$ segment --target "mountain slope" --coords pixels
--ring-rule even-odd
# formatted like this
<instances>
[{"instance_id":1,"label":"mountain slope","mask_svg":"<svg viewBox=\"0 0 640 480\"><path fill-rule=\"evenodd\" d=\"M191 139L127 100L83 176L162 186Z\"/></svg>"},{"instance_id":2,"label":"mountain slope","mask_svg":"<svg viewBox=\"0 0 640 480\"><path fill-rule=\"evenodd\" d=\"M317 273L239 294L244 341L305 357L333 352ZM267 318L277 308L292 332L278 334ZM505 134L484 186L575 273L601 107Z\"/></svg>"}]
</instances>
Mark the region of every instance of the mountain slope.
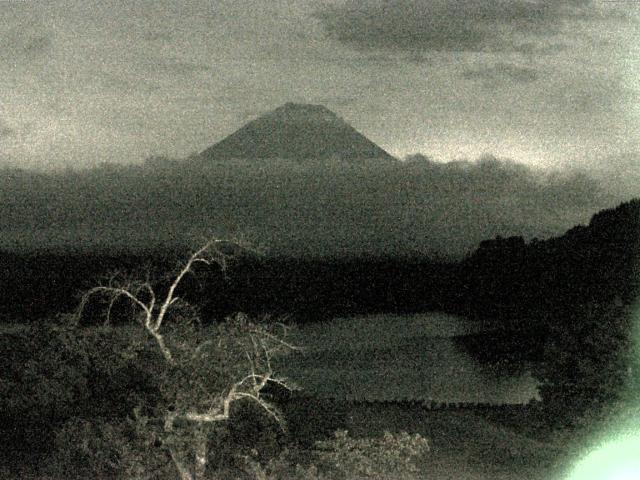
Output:
<instances>
[{"instance_id":1,"label":"mountain slope","mask_svg":"<svg viewBox=\"0 0 640 480\"><path fill-rule=\"evenodd\" d=\"M288 103L250 122L226 138L202 152L198 157L203 161L237 158L248 159L262 159L277 158L293 160L318 159L340 159L350 161L367 159L396 160L392 156L362 135L342 119L323 106L316 105Z\"/></svg>"}]
</instances>

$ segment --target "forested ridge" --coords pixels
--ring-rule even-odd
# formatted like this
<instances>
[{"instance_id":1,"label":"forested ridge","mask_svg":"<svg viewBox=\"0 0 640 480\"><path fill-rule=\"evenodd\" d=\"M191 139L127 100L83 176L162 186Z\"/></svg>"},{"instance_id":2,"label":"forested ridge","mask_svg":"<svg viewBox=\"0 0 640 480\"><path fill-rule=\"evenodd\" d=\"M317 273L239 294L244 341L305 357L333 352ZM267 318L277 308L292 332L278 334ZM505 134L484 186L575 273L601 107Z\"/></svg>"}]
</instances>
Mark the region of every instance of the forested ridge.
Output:
<instances>
[{"instance_id":1,"label":"forested ridge","mask_svg":"<svg viewBox=\"0 0 640 480\"><path fill-rule=\"evenodd\" d=\"M527 242L521 237L498 238L483 241L475 251L459 262L412 256L400 257L370 256L299 258L262 255L245 255L233 260L224 276L214 269L185 285L183 294L197 298L206 319L222 318L233 311L288 313L306 321L341 315L387 312L406 313L437 310L490 320L510 329L532 327L562 314L564 309L591 301L630 304L638 290L638 249L640 234L640 200L632 200L612 209L604 210L594 215L588 226L575 226L561 237ZM60 312L69 311L75 307L77 292L87 288L114 271L132 271L145 269L159 274L170 270L187 247L175 246L161 249L112 252L57 252L35 251L27 253L0 252L3 292L0 314L5 320L38 321Z\"/></svg>"}]
</instances>

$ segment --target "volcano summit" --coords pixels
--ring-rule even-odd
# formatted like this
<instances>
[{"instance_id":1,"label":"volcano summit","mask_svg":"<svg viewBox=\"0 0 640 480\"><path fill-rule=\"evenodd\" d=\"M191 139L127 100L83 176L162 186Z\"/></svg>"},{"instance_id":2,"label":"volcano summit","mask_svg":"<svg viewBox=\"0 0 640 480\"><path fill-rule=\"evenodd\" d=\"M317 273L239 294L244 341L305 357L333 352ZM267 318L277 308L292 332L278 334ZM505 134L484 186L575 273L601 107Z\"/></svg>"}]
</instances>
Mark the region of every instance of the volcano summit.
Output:
<instances>
[{"instance_id":1,"label":"volcano summit","mask_svg":"<svg viewBox=\"0 0 640 480\"><path fill-rule=\"evenodd\" d=\"M294 160L322 159L339 159L347 161L354 161L375 159L393 161L395 158L362 135L345 121L322 105L286 103L286 104L251 121L218 143L203 151L199 156L203 162L234 158L243 159L267 159L274 158Z\"/></svg>"}]
</instances>

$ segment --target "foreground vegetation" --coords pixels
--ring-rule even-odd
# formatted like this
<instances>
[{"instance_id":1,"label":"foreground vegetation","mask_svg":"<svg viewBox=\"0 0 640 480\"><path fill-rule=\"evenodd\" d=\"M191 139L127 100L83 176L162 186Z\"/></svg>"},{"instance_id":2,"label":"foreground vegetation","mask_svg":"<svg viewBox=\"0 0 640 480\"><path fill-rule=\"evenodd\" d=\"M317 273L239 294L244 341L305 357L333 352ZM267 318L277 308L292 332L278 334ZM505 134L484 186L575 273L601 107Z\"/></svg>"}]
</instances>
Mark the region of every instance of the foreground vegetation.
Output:
<instances>
[{"instance_id":1,"label":"foreground vegetation","mask_svg":"<svg viewBox=\"0 0 640 480\"><path fill-rule=\"evenodd\" d=\"M256 322L241 313L221 323L204 325L194 308L178 297L181 280L191 274L195 264L216 265L224 269L227 255L216 241L209 242L191 255L162 291L150 280L116 276L84 293L76 316L61 316L59 325L26 329L8 339L7 351L15 355L6 357L0 395L3 415L14 424L4 432L19 451L35 454L38 448L49 459L42 465L44 475L69 478L69 471L79 478L177 478L188 480L243 477L248 478L379 478L392 472L408 479L420 473L414 459L423 455L429 446L419 434L386 434L380 439L354 439L339 430L332 439L319 439L314 452L315 463L300 464L284 448L285 419L277 405L265 392L266 388L291 390L288 380L277 375L272 366L273 359L298 348L286 340L287 326L276 322ZM104 301L90 312L103 314L103 326L83 327L83 320L95 297ZM128 306L130 320L139 324L137 328L114 327L111 318ZM8 456L15 473L25 472L23 463L41 459Z\"/></svg>"},{"instance_id":2,"label":"foreground vegetation","mask_svg":"<svg viewBox=\"0 0 640 480\"><path fill-rule=\"evenodd\" d=\"M543 478L560 453L554 446L521 431L522 415L517 408L494 419L475 411L428 411L400 405L342 405L274 391L264 397L277 406L286 422L283 428L253 401L241 401L234 404L229 422L219 423L211 431L206 478L312 478L446 478L447 472L457 478ZM36 327L10 338L2 335L3 348L23 355L8 366L6 379L15 378L0 398L16 400L2 405L3 419L13 421L13 428L3 431L4 478L86 478L176 478L178 473L164 442L161 423L154 423L154 417L163 409L140 409L162 398L156 388L156 380L147 376L138 356L133 356L121 348L140 338L133 328L93 327L79 330L65 324L48 328ZM505 418L514 418L511 425L506 424ZM154 356L143 356L149 362Z\"/></svg>"}]
</instances>

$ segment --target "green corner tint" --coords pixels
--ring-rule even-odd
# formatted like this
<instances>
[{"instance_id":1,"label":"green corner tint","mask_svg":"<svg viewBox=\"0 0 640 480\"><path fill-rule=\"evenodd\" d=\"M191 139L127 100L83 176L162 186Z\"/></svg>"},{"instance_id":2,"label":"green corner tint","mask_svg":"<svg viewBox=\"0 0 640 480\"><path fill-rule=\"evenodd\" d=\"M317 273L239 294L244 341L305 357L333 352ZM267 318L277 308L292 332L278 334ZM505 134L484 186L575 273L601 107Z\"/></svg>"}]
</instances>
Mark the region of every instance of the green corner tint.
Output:
<instances>
[{"instance_id":1,"label":"green corner tint","mask_svg":"<svg viewBox=\"0 0 640 480\"><path fill-rule=\"evenodd\" d=\"M601 447L590 453L575 466L573 470L567 478L569 480L640 480L640 432L636 435L618 438L605 443Z\"/></svg>"},{"instance_id":2,"label":"green corner tint","mask_svg":"<svg viewBox=\"0 0 640 480\"><path fill-rule=\"evenodd\" d=\"M602 434L600 440L595 448L587 449L585 454L572 466L566 480L640 480L640 334L640 304L636 304L632 314L634 343L629 382L627 393L631 413L612 420L610 431Z\"/></svg>"}]
</instances>

